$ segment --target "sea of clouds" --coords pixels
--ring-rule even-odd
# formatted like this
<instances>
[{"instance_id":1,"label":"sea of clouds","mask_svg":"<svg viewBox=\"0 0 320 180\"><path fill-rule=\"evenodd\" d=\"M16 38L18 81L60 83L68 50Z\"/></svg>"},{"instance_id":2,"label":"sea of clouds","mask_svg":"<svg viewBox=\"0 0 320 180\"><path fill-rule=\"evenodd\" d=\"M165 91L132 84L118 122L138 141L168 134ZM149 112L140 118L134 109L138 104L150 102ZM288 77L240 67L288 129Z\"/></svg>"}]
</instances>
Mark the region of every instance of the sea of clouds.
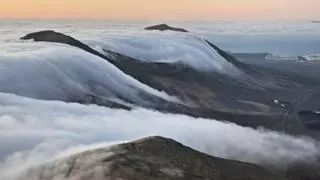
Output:
<instances>
[{"instance_id":1,"label":"sea of clouds","mask_svg":"<svg viewBox=\"0 0 320 180\"><path fill-rule=\"evenodd\" d=\"M315 160L319 153L318 143L312 139L304 137L294 137L265 130L257 130L238 126L234 124L205 119L197 119L182 115L165 114L155 111L139 108L134 109L133 111L117 110L92 105L88 106L72 103L67 103L60 101L47 101L31 99L10 94L0 93L0 173L3 179L11 179L27 168L37 165L62 157L90 149L107 146L119 142L124 142L151 135L157 135L172 138L197 150L219 157L238 160L257 164L283 167L299 161L306 161L311 162Z\"/></svg>"},{"instance_id":2,"label":"sea of clouds","mask_svg":"<svg viewBox=\"0 0 320 180\"><path fill-rule=\"evenodd\" d=\"M315 161L319 154L318 142L308 137L295 137L261 129L257 130L238 126L234 124L205 119L198 119L182 115L166 114L151 110L136 107L133 111L117 110L92 105L88 106L60 101L47 101L35 99L66 100L77 97L81 100L86 93L91 93L110 98L114 97L114 93L119 93L134 102L142 103L143 99L139 99L137 89L169 101L178 101L177 99L143 84L122 72L102 59L72 47L45 43L18 42L18 35L24 35L26 30L20 33L19 28L9 28L9 35L13 30L16 34L12 35L12 39L1 40L0 67L0 179L10 180L20 173L24 169L76 153L99 147L103 147L151 135L157 135L172 138L195 149L214 156L264 165L271 165L283 167L299 161ZM175 63L184 63L198 69L204 70L205 68L234 73L234 67L229 64L218 54L205 44L202 40L192 36L175 34L160 35L156 33L142 33L138 38L133 35L121 35L110 38L91 41L86 41L91 46L96 48L102 52L102 48L112 49L140 59L144 61ZM73 23L71 29L61 28L67 33L75 34L81 37L80 31L87 25L77 27ZM90 30L89 35L96 31L98 25L94 24L94 30ZM30 21L30 29L34 30L34 24ZM91 39L91 36L84 35L83 39ZM88 86L88 82L93 83L95 88ZM51 26L36 26L43 29ZM100 31L96 33L106 35L105 32Z\"/></svg>"}]
</instances>

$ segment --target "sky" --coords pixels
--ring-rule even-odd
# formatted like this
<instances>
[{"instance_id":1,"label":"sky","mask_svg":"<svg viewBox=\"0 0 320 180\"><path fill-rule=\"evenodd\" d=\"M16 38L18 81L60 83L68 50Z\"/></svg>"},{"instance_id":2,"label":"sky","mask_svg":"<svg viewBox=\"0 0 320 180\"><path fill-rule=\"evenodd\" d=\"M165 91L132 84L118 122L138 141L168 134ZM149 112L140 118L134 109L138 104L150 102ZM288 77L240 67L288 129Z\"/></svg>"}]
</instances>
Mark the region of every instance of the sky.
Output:
<instances>
[{"instance_id":1,"label":"sky","mask_svg":"<svg viewBox=\"0 0 320 180\"><path fill-rule=\"evenodd\" d=\"M63 18L64 19L104 19L127 20L155 20L159 19L178 20L267 20L289 20L312 19L320 19L320 0L8 0L0 0L1 4L0 9L0 18L29 19L37 18L42 19L50 18L57 19Z\"/></svg>"}]
</instances>

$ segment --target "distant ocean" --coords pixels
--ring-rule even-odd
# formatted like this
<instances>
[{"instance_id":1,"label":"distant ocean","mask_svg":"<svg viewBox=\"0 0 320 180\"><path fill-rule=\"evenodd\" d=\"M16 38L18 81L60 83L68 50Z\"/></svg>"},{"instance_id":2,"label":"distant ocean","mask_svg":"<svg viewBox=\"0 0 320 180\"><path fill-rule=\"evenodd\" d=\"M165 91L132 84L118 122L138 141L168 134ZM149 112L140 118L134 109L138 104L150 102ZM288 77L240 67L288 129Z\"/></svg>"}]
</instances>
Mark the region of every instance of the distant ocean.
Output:
<instances>
[{"instance_id":1,"label":"distant ocean","mask_svg":"<svg viewBox=\"0 0 320 180\"><path fill-rule=\"evenodd\" d=\"M103 38L110 39L114 42L124 36L140 34L144 27L161 23L166 23L172 26L184 28L201 37L207 38L225 50L233 52L250 53L262 52L271 53L275 55L291 55L293 56L315 54L320 54L320 24L309 21L271 21L255 22L221 21L214 22L208 21L118 21L96 20L0 20L0 47L14 45L19 37L27 33L36 31L49 29L59 31L73 36L81 40L91 42L94 38L99 39Z\"/></svg>"}]
</instances>

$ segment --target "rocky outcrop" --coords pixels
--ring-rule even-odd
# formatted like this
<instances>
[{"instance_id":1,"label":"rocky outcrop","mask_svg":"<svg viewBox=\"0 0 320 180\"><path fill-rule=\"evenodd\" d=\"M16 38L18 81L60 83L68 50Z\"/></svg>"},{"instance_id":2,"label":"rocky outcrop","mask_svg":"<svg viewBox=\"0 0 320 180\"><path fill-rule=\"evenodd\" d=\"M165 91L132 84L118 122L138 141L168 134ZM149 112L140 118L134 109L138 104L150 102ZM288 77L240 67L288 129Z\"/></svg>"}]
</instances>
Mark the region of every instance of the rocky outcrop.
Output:
<instances>
[{"instance_id":1,"label":"rocky outcrop","mask_svg":"<svg viewBox=\"0 0 320 180\"><path fill-rule=\"evenodd\" d=\"M73 46L81 49L95 55L100 57L104 59L113 64L115 63L108 57L91 48L87 45L76 39L70 36L68 36L62 33L57 32L50 30L44 30L46 31L42 31L31 33L30 33L20 38L22 40L33 40L37 42L52 42L65 44Z\"/></svg>"},{"instance_id":2,"label":"rocky outcrop","mask_svg":"<svg viewBox=\"0 0 320 180\"><path fill-rule=\"evenodd\" d=\"M22 176L21 180L26 178L36 180L56 180L54 179L65 180L69 179L76 180L112 180L116 179L129 180L183 180L183 179L198 180L280 180L284 179L273 174L260 167L254 165L231 160L216 158L199 152L183 145L171 139L167 139L162 137L149 137L136 141L107 148L98 149L85 152L62 159L56 161L46 165L32 169Z\"/></svg>"},{"instance_id":3,"label":"rocky outcrop","mask_svg":"<svg viewBox=\"0 0 320 180\"><path fill-rule=\"evenodd\" d=\"M188 31L182 28L178 28L172 27L166 24L158 24L160 25L149 26L151 27L146 27L145 30L156 30L165 31L169 31L184 32L188 32Z\"/></svg>"}]
</instances>

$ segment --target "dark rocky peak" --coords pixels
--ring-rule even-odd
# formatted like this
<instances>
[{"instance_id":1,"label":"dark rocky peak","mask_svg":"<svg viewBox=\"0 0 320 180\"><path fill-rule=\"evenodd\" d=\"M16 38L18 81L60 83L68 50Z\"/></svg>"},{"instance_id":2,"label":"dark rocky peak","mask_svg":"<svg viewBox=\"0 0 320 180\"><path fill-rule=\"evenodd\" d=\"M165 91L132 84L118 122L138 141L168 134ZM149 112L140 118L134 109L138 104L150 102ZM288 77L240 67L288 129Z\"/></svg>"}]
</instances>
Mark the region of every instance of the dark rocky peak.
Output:
<instances>
[{"instance_id":1,"label":"dark rocky peak","mask_svg":"<svg viewBox=\"0 0 320 180\"><path fill-rule=\"evenodd\" d=\"M30 40L46 42L53 42L67 44L69 45L78 47L82 49L87 50L91 49L91 48L78 40L72 37L59 32L56 32L52 30L44 30L46 31L41 31L28 34L20 38L20 39L25 40Z\"/></svg>"},{"instance_id":2,"label":"dark rocky peak","mask_svg":"<svg viewBox=\"0 0 320 180\"><path fill-rule=\"evenodd\" d=\"M160 25L149 26L151 27L146 27L145 30L154 30L167 31L171 31L184 32L188 32L188 31L182 28L178 28L172 27L166 24L158 24Z\"/></svg>"},{"instance_id":3,"label":"dark rocky peak","mask_svg":"<svg viewBox=\"0 0 320 180\"><path fill-rule=\"evenodd\" d=\"M59 32L56 32L52 30L44 30L46 31L42 31L31 33L30 33L20 38L22 40L33 40L39 42L49 42L60 43L70 45L81 49L90 53L98 56L104 59L113 64L115 63L108 57L104 55L93 49L87 45L76 39L72 37Z\"/></svg>"}]
</instances>

